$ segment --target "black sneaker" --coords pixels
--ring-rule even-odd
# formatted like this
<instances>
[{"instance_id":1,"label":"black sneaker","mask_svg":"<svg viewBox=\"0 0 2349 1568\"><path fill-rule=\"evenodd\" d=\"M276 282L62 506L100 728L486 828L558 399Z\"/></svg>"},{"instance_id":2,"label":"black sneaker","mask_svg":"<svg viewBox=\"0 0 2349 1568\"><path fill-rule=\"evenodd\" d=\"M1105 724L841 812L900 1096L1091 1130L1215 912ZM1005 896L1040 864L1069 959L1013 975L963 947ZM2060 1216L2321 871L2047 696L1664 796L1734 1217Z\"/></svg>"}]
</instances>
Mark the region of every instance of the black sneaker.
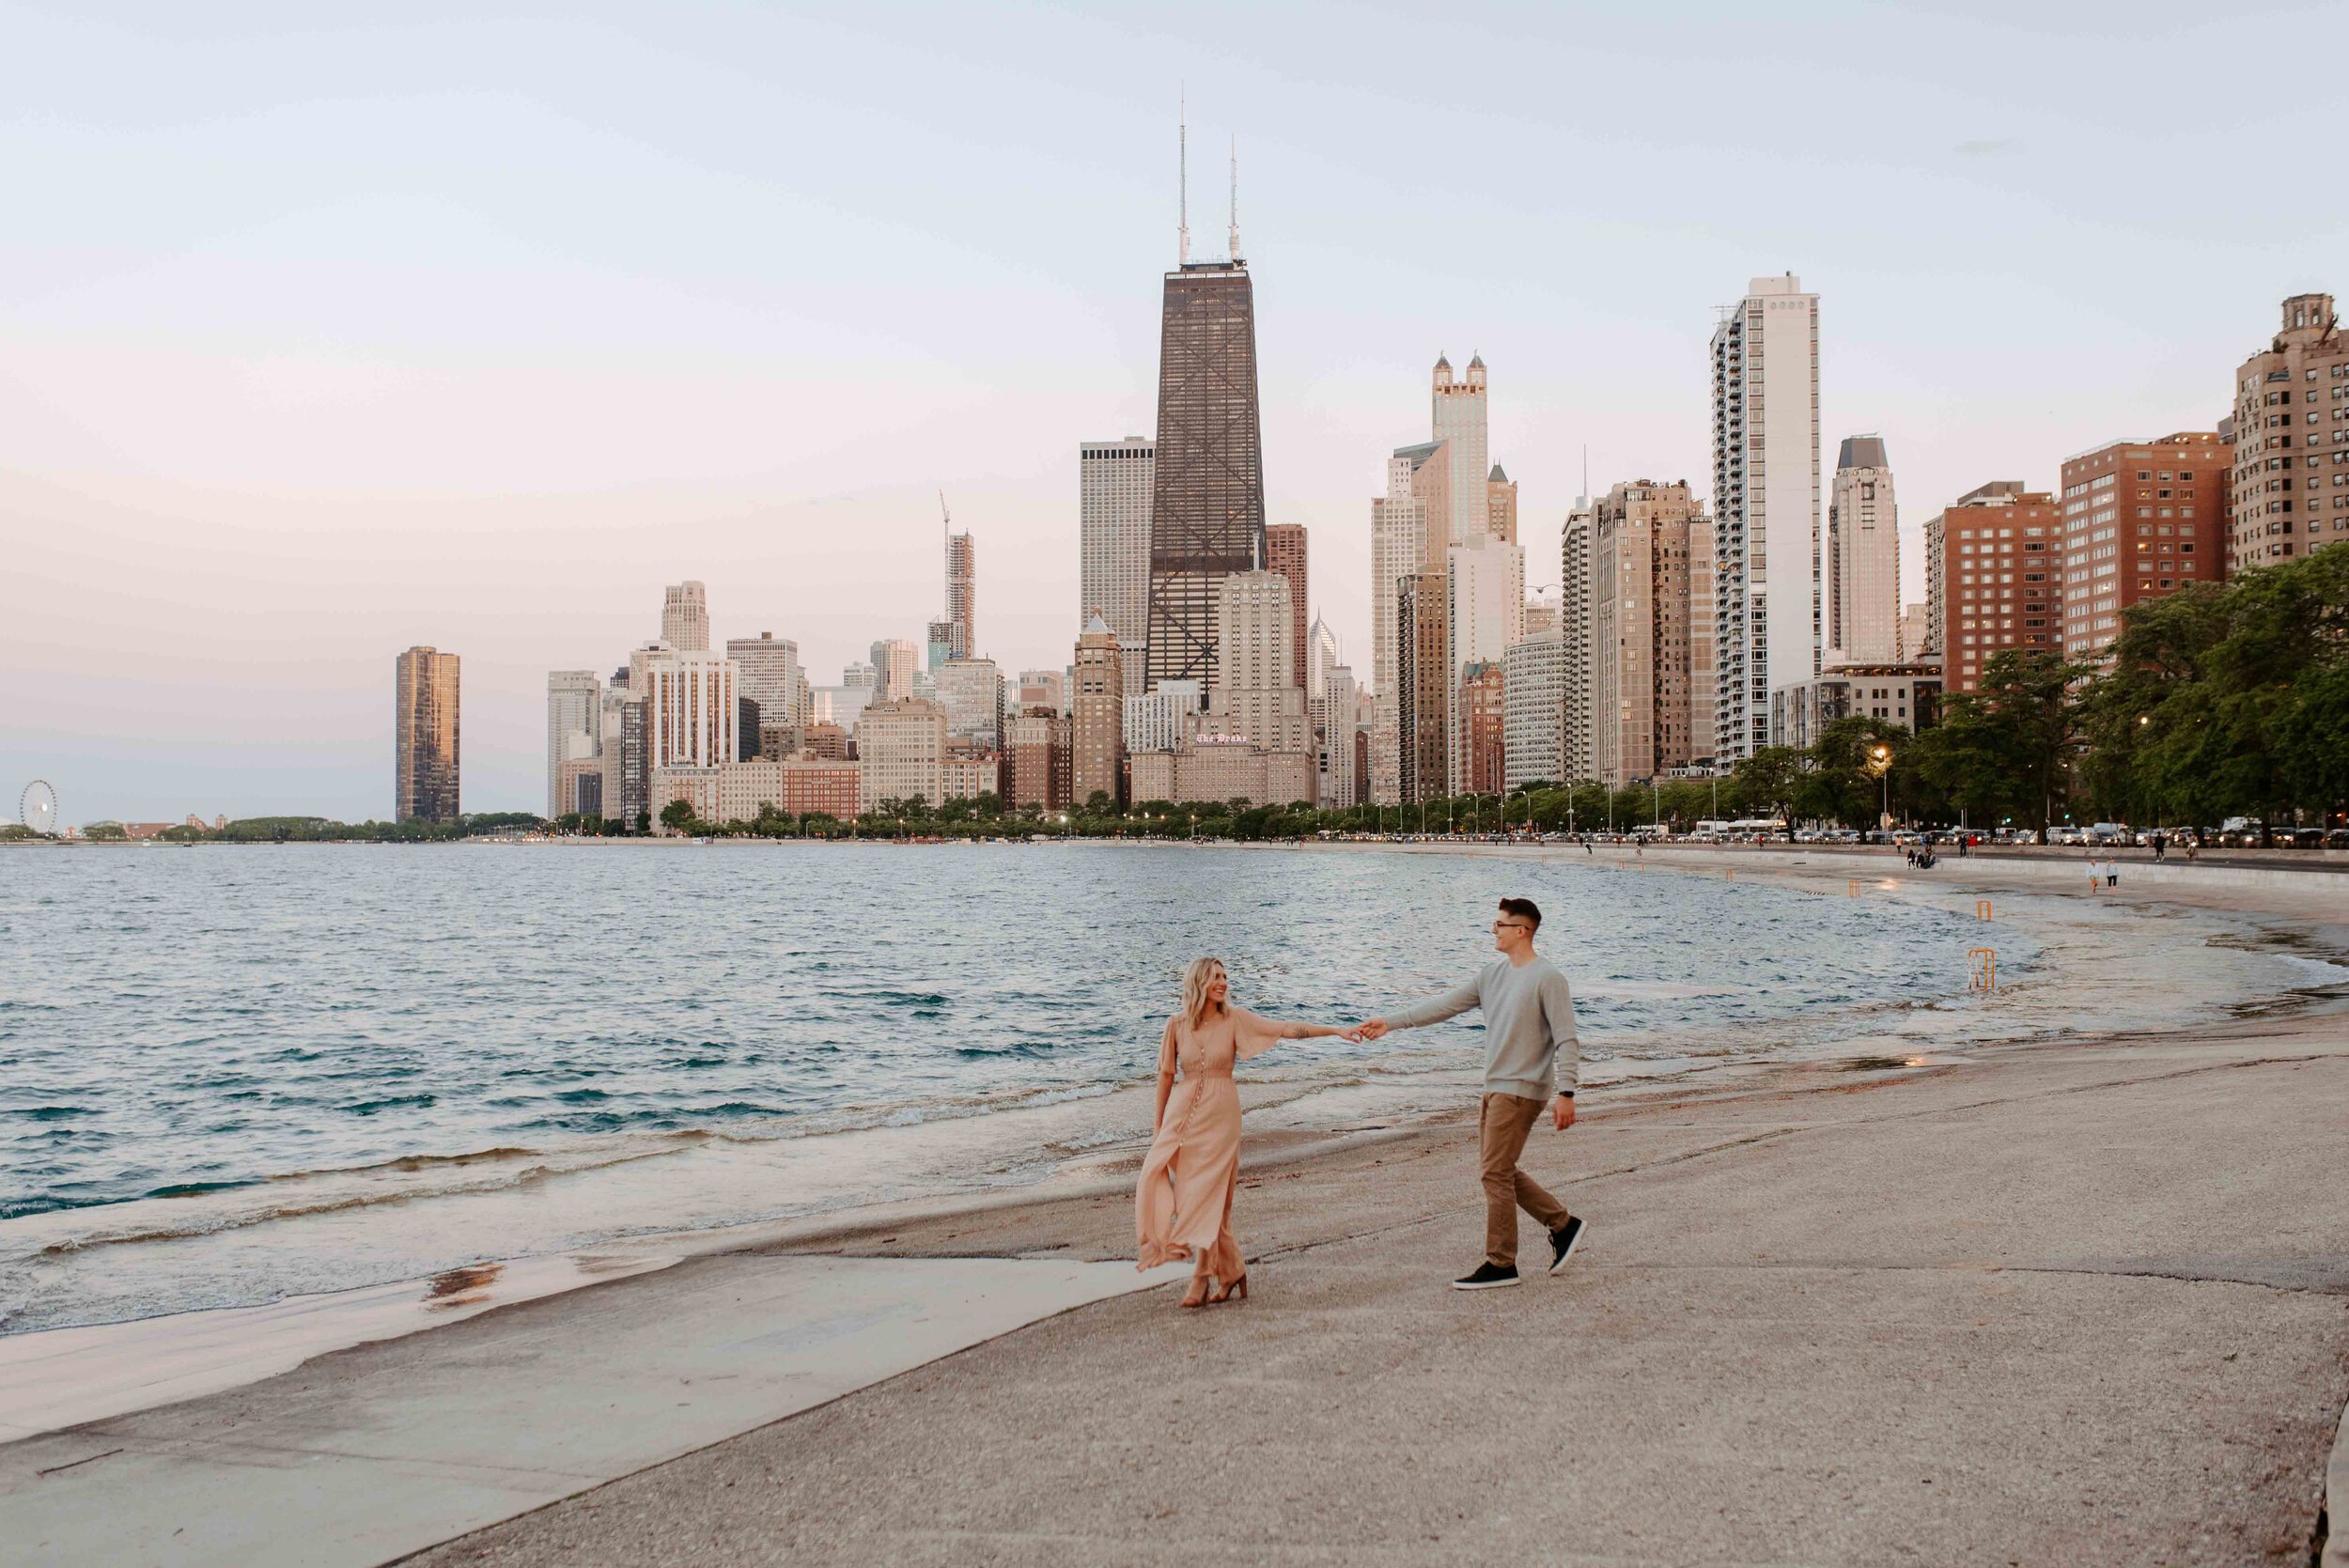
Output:
<instances>
[{"instance_id":1,"label":"black sneaker","mask_svg":"<svg viewBox=\"0 0 2349 1568\"><path fill-rule=\"evenodd\" d=\"M1462 1290L1482 1290L1517 1285L1520 1281L1517 1269L1513 1265L1495 1265L1488 1261L1479 1265L1472 1274L1453 1281L1453 1288Z\"/></svg>"},{"instance_id":2,"label":"black sneaker","mask_svg":"<svg viewBox=\"0 0 2349 1568\"><path fill-rule=\"evenodd\" d=\"M1570 1217L1565 1225L1548 1234L1553 1250L1553 1260L1548 1270L1550 1275L1555 1276L1561 1273L1587 1231L1584 1222L1579 1217Z\"/></svg>"}]
</instances>

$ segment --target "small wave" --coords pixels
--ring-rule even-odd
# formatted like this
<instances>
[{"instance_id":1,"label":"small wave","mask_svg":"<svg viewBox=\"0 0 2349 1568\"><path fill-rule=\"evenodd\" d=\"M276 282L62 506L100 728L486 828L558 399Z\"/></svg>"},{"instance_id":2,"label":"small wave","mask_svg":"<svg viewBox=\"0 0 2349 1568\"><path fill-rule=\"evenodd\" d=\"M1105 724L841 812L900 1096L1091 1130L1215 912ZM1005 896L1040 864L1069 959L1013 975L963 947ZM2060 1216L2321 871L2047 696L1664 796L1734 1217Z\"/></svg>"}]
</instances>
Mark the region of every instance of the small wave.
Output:
<instances>
[{"instance_id":1,"label":"small wave","mask_svg":"<svg viewBox=\"0 0 2349 1568\"><path fill-rule=\"evenodd\" d=\"M10 1109L8 1114L38 1122L49 1122L61 1121L71 1117L97 1114L89 1109L76 1106L43 1106L28 1108Z\"/></svg>"},{"instance_id":2,"label":"small wave","mask_svg":"<svg viewBox=\"0 0 2349 1568\"><path fill-rule=\"evenodd\" d=\"M404 1109L426 1109L437 1103L437 1096L429 1094L413 1095L395 1096L360 1102L343 1109L350 1114L361 1116L373 1116L383 1110Z\"/></svg>"},{"instance_id":3,"label":"small wave","mask_svg":"<svg viewBox=\"0 0 2349 1568\"><path fill-rule=\"evenodd\" d=\"M381 1171L413 1172L439 1167L460 1167L486 1161L536 1157L540 1151L520 1146L500 1146L473 1152L443 1155L425 1154L405 1156L364 1165L321 1168L311 1171L288 1172L270 1177L270 1181L288 1182L336 1175L360 1174Z\"/></svg>"},{"instance_id":4,"label":"small wave","mask_svg":"<svg viewBox=\"0 0 2349 1568\"><path fill-rule=\"evenodd\" d=\"M194 1198L220 1191L232 1190L256 1185L251 1181L228 1180L226 1181L184 1183L155 1188L142 1195L148 1198L164 1199Z\"/></svg>"}]
</instances>

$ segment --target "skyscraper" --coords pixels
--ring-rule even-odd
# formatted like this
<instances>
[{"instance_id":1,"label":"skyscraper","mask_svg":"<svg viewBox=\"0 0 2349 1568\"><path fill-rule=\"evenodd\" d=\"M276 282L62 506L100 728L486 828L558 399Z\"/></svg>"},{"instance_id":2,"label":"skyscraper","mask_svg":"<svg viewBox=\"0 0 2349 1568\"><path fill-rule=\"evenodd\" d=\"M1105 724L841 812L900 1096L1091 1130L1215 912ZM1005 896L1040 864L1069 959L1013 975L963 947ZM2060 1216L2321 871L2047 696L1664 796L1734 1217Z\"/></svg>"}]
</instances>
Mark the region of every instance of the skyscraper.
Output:
<instances>
[{"instance_id":1,"label":"skyscraper","mask_svg":"<svg viewBox=\"0 0 2349 1568\"><path fill-rule=\"evenodd\" d=\"M2349 380L2349 335L2341 332L2332 295L2315 293L2294 296L2282 302L2280 327L2267 349L2245 361L2236 373L2232 427L2232 541L2229 572L2309 553L2323 545L2349 538L2349 402L2343 402L2343 382Z\"/></svg>"},{"instance_id":2,"label":"skyscraper","mask_svg":"<svg viewBox=\"0 0 2349 1568\"><path fill-rule=\"evenodd\" d=\"M1558 778L1569 784L1596 778L1593 704L1593 613L1592 550L1595 518L1588 496L1579 497L1562 530L1560 607L1562 651L1560 681L1564 707Z\"/></svg>"},{"instance_id":3,"label":"skyscraper","mask_svg":"<svg viewBox=\"0 0 2349 1568\"><path fill-rule=\"evenodd\" d=\"M1293 638L1295 617L1286 576L1269 569L1230 573L1219 584L1218 618L1221 632L1203 733L1245 739L1267 752L1301 753L1312 748L1304 691L1297 678Z\"/></svg>"},{"instance_id":4,"label":"skyscraper","mask_svg":"<svg viewBox=\"0 0 2349 1568\"><path fill-rule=\"evenodd\" d=\"M2051 652L2061 645L2061 574L2065 529L2055 495L2027 491L2022 481L1994 481L1968 493L1927 524L1928 545L1938 542L1940 558L1927 576L1936 601L1929 616L1942 638L1942 691L1952 694L1975 691L1989 655L2007 649Z\"/></svg>"},{"instance_id":5,"label":"skyscraper","mask_svg":"<svg viewBox=\"0 0 2349 1568\"><path fill-rule=\"evenodd\" d=\"M1142 436L1081 443L1080 487L1081 564L1080 628L1098 614L1121 642L1121 663L1129 696L1142 694L1147 672L1146 644L1151 552L1151 509L1155 481L1156 446Z\"/></svg>"},{"instance_id":6,"label":"skyscraper","mask_svg":"<svg viewBox=\"0 0 2349 1568\"><path fill-rule=\"evenodd\" d=\"M950 526L945 540L946 620L950 628L949 659L961 660L974 658L978 647L975 638L975 546L971 532L953 533Z\"/></svg>"},{"instance_id":7,"label":"skyscraper","mask_svg":"<svg viewBox=\"0 0 2349 1568\"><path fill-rule=\"evenodd\" d=\"M705 586L701 582L689 581L665 588L661 641L681 651L707 651L709 647L709 623Z\"/></svg>"},{"instance_id":8,"label":"skyscraper","mask_svg":"<svg viewBox=\"0 0 2349 1568\"><path fill-rule=\"evenodd\" d=\"M1448 784L1450 748L1446 726L1451 681L1448 656L1448 582L1442 571L1406 575L1398 591L1398 642L1396 710L1399 800L1410 803L1442 797Z\"/></svg>"},{"instance_id":9,"label":"skyscraper","mask_svg":"<svg viewBox=\"0 0 2349 1568\"><path fill-rule=\"evenodd\" d=\"M1531 636L1507 650L1503 678L1505 788L1511 790L1532 782L1565 783L1563 751L1565 706L1565 647L1563 636L1552 630Z\"/></svg>"},{"instance_id":10,"label":"skyscraper","mask_svg":"<svg viewBox=\"0 0 2349 1568\"><path fill-rule=\"evenodd\" d=\"M1712 678L1710 624L1700 636L1697 620L1711 621L1711 532L1686 482L1660 484L1643 480L1612 487L1595 507L1593 578L1596 774L1610 789L1654 779L1710 760L1710 709Z\"/></svg>"},{"instance_id":11,"label":"skyscraper","mask_svg":"<svg viewBox=\"0 0 2349 1568\"><path fill-rule=\"evenodd\" d=\"M1304 644L1305 683L1309 701L1318 701L1328 696L1328 671L1343 662L1338 639L1324 618L1317 614L1307 631Z\"/></svg>"},{"instance_id":12,"label":"skyscraper","mask_svg":"<svg viewBox=\"0 0 2349 1568\"><path fill-rule=\"evenodd\" d=\"M1113 805L1123 801L1124 748L1122 739L1125 685L1119 639L1102 617L1095 615L1076 642L1070 721L1071 798L1080 804L1088 801L1096 791L1103 793Z\"/></svg>"},{"instance_id":13,"label":"skyscraper","mask_svg":"<svg viewBox=\"0 0 2349 1568\"><path fill-rule=\"evenodd\" d=\"M2063 652L2075 662L2101 657L2118 634L2121 613L2138 603L2227 576L2232 447L2215 431L2177 433L2148 442L2114 442L2065 460L2060 471L2062 519L2060 606L2048 604L2049 625L2059 613ZM2023 629L2035 629L2027 614Z\"/></svg>"},{"instance_id":14,"label":"skyscraper","mask_svg":"<svg viewBox=\"0 0 2349 1568\"><path fill-rule=\"evenodd\" d=\"M1453 715L1471 666L1490 671L1497 683L1506 649L1522 640L1525 574L1522 550L1480 534L1447 550L1445 562L1447 682L1443 696L1451 736L1448 793L1468 792L1476 757L1463 740L1468 731ZM1497 737L1500 709L1496 696L1490 716Z\"/></svg>"},{"instance_id":15,"label":"skyscraper","mask_svg":"<svg viewBox=\"0 0 2349 1568\"><path fill-rule=\"evenodd\" d=\"M1287 579L1293 620L1288 646L1291 651L1295 685L1305 686L1307 678L1306 667L1308 589L1308 540L1306 528L1297 523L1267 526L1264 567Z\"/></svg>"},{"instance_id":16,"label":"skyscraper","mask_svg":"<svg viewBox=\"0 0 2349 1568\"><path fill-rule=\"evenodd\" d=\"M922 650L910 641L903 639L883 639L871 644L869 655L874 675L873 702L894 702L905 700L914 695L915 675L922 666Z\"/></svg>"},{"instance_id":17,"label":"skyscraper","mask_svg":"<svg viewBox=\"0 0 2349 1568\"><path fill-rule=\"evenodd\" d=\"M961 659L947 661L937 669L938 702L946 714L949 738L973 741L988 751L1000 750L1004 708L1003 677L994 660L985 659Z\"/></svg>"},{"instance_id":18,"label":"skyscraper","mask_svg":"<svg viewBox=\"0 0 2349 1568\"><path fill-rule=\"evenodd\" d=\"M757 637L728 639L724 652L737 664L739 695L758 703L762 732L802 728L811 721L809 685L798 660L795 641L775 638L771 632L761 632Z\"/></svg>"},{"instance_id":19,"label":"skyscraper","mask_svg":"<svg viewBox=\"0 0 2349 1568\"><path fill-rule=\"evenodd\" d=\"M1429 506L1414 487L1415 474L1438 452L1438 442L1395 449L1387 462L1386 495L1372 500L1373 688L1377 693L1392 696L1396 689L1399 630L1396 606L1400 579L1425 570L1428 559Z\"/></svg>"},{"instance_id":20,"label":"skyscraper","mask_svg":"<svg viewBox=\"0 0 2349 1568\"><path fill-rule=\"evenodd\" d=\"M1215 667L1217 584L1223 576L1253 568L1264 557L1265 509L1252 280L1245 262L1237 255L1222 262L1188 261L1187 215L1176 270L1164 274L1146 633L1148 685L1169 678L1209 678Z\"/></svg>"},{"instance_id":21,"label":"skyscraper","mask_svg":"<svg viewBox=\"0 0 2349 1568\"><path fill-rule=\"evenodd\" d=\"M655 776L664 770L710 769L739 758L738 668L730 658L711 650L644 649L641 666L646 710L647 766Z\"/></svg>"},{"instance_id":22,"label":"skyscraper","mask_svg":"<svg viewBox=\"0 0 2349 1568\"><path fill-rule=\"evenodd\" d=\"M1792 272L1751 280L1747 297L1726 313L1711 339L1715 520L1717 693L1714 758L1723 768L1775 741L1768 725L1770 691L1808 681L1817 673L1821 629L1820 451L1817 414L1818 296L1803 292Z\"/></svg>"},{"instance_id":23,"label":"skyscraper","mask_svg":"<svg viewBox=\"0 0 2349 1568\"><path fill-rule=\"evenodd\" d=\"M395 725L395 821L450 822L461 815L459 737L460 675L459 656L419 645L406 651L396 659Z\"/></svg>"},{"instance_id":24,"label":"skyscraper","mask_svg":"<svg viewBox=\"0 0 2349 1568\"><path fill-rule=\"evenodd\" d=\"M1471 358L1463 380L1455 380L1449 362L1440 353L1431 375L1431 440L1450 446L1445 544L1460 543L1489 531L1486 369L1480 356Z\"/></svg>"},{"instance_id":25,"label":"skyscraper","mask_svg":"<svg viewBox=\"0 0 2349 1568\"><path fill-rule=\"evenodd\" d=\"M599 756L602 732L601 682L593 670L550 671L547 686L548 817L563 815L561 776L563 763Z\"/></svg>"},{"instance_id":26,"label":"skyscraper","mask_svg":"<svg viewBox=\"0 0 2349 1568\"><path fill-rule=\"evenodd\" d=\"M1847 437L1842 442L1828 506L1825 571L1827 593L1824 665L1887 663L1899 658L1899 557L1894 485L1881 438L1872 435Z\"/></svg>"},{"instance_id":27,"label":"skyscraper","mask_svg":"<svg viewBox=\"0 0 2349 1568\"><path fill-rule=\"evenodd\" d=\"M1487 496L1486 529L1488 536L1502 543L1515 545L1517 541L1517 485L1509 479L1501 466L1495 462L1489 473L1486 488Z\"/></svg>"}]
</instances>

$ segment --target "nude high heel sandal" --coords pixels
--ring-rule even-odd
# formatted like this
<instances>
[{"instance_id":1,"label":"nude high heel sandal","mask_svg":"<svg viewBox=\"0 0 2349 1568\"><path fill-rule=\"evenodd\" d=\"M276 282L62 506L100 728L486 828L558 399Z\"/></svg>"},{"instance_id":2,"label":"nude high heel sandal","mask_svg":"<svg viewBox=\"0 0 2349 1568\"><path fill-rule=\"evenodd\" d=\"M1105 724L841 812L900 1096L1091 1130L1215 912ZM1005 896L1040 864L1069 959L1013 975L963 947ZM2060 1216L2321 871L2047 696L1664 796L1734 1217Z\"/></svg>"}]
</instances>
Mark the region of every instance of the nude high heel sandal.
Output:
<instances>
[{"instance_id":1,"label":"nude high heel sandal","mask_svg":"<svg viewBox=\"0 0 2349 1568\"><path fill-rule=\"evenodd\" d=\"M1193 1309L1202 1307L1208 1302L1207 1291L1208 1276L1194 1276L1188 1291L1178 1304L1181 1308Z\"/></svg>"},{"instance_id":2,"label":"nude high heel sandal","mask_svg":"<svg viewBox=\"0 0 2349 1568\"><path fill-rule=\"evenodd\" d=\"M1248 1279L1244 1272L1231 1282L1222 1284L1218 1292L1207 1298L1207 1304L1220 1304L1236 1296L1244 1301L1248 1296Z\"/></svg>"}]
</instances>

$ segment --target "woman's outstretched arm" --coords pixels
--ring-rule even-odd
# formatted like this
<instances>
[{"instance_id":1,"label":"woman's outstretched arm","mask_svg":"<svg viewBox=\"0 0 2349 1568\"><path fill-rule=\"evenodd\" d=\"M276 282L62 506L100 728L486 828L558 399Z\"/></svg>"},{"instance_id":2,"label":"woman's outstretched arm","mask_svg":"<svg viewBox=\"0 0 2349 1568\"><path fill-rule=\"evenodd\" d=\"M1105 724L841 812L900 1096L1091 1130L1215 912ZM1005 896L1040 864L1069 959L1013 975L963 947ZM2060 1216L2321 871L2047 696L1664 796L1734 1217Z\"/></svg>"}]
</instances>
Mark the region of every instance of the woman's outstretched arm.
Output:
<instances>
[{"instance_id":1,"label":"woman's outstretched arm","mask_svg":"<svg viewBox=\"0 0 2349 1568\"><path fill-rule=\"evenodd\" d=\"M1236 1009L1237 1044L1237 1056L1245 1059L1260 1053L1281 1040L1346 1035L1349 1031L1341 1027L1317 1025L1302 1021L1270 1019Z\"/></svg>"}]
</instances>

